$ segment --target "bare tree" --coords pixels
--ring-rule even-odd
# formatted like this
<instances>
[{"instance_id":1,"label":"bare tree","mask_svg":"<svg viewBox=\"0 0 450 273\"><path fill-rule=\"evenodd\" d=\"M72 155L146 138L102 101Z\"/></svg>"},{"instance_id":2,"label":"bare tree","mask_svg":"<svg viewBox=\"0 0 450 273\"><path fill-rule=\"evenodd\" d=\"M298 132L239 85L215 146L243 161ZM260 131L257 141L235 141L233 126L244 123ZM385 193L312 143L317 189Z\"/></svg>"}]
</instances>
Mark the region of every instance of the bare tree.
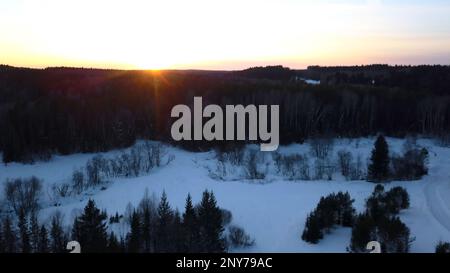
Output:
<instances>
[{"instance_id":1,"label":"bare tree","mask_svg":"<svg viewBox=\"0 0 450 273\"><path fill-rule=\"evenodd\" d=\"M261 170L261 168L258 163L259 163L260 159L257 152L253 150L250 150L247 154L246 159L243 166L245 174L247 179L264 179L266 175L266 170Z\"/></svg>"},{"instance_id":2,"label":"bare tree","mask_svg":"<svg viewBox=\"0 0 450 273\"><path fill-rule=\"evenodd\" d=\"M334 143L332 138L314 138L310 140L310 151L313 156L319 159L324 159L328 157L331 153L333 151Z\"/></svg>"},{"instance_id":3,"label":"bare tree","mask_svg":"<svg viewBox=\"0 0 450 273\"><path fill-rule=\"evenodd\" d=\"M80 170L74 170L73 174L72 175L72 186L74 190L77 194L79 194L83 191L85 184L85 177L83 172L80 168Z\"/></svg>"},{"instance_id":4,"label":"bare tree","mask_svg":"<svg viewBox=\"0 0 450 273\"><path fill-rule=\"evenodd\" d=\"M340 150L338 153L338 161L339 167L341 171L341 174L348 179L350 175L353 162L353 158L352 153L346 150Z\"/></svg>"},{"instance_id":5,"label":"bare tree","mask_svg":"<svg viewBox=\"0 0 450 273\"><path fill-rule=\"evenodd\" d=\"M21 179L7 180L5 184L5 193L6 199L9 205L15 212L18 216L22 212L26 215L29 213L38 209L39 205L38 203L41 192L42 186L42 181L35 177L32 177L27 179Z\"/></svg>"},{"instance_id":6,"label":"bare tree","mask_svg":"<svg viewBox=\"0 0 450 273\"><path fill-rule=\"evenodd\" d=\"M233 225L228 228L229 233L228 236L228 240L232 247L237 247L235 248L244 247L249 247L255 244L255 240L250 237L244 230L243 228L236 226Z\"/></svg>"},{"instance_id":7,"label":"bare tree","mask_svg":"<svg viewBox=\"0 0 450 273\"><path fill-rule=\"evenodd\" d=\"M298 154L283 156L285 155L276 154L273 156L278 173L287 178L291 180L310 180L309 169L309 165L307 156Z\"/></svg>"}]
</instances>

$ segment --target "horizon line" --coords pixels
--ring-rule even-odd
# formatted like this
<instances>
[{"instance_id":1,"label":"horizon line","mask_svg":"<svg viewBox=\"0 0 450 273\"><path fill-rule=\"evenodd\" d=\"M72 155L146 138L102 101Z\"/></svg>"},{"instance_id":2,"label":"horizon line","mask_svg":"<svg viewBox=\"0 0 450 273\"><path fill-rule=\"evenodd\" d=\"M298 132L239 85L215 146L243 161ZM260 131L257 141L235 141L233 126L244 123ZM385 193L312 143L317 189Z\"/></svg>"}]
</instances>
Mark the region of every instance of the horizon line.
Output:
<instances>
[{"instance_id":1,"label":"horizon line","mask_svg":"<svg viewBox=\"0 0 450 273\"><path fill-rule=\"evenodd\" d=\"M376 66L399 67L420 67L427 66L431 67L436 66L448 67L450 64L425 64L399 64L377 63L362 64L342 65L320 65L314 64L308 65L303 68L299 68L291 67L280 64L273 64L261 65L249 66L245 68L227 69L199 68L163 68L159 69L131 68L120 68L112 66L110 67L97 67L93 66L89 67L85 66L63 66L65 65L57 66L19 66L0 63L0 67L9 67L19 69L41 70L54 69L77 69L94 70L127 71L204 71L223 72L227 72L240 71L251 68L270 67L274 67L279 66L293 70L306 70L311 67L333 68L340 67L344 68L347 67L361 67Z\"/></svg>"}]
</instances>

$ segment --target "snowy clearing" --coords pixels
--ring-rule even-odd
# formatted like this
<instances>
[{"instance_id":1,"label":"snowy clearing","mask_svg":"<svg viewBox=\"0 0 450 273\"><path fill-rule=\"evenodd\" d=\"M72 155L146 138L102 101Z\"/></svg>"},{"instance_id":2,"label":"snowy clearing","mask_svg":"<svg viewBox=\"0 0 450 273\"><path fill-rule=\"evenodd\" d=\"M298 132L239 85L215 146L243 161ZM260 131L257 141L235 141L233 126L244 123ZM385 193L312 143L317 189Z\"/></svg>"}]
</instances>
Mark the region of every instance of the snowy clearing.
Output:
<instances>
[{"instance_id":1,"label":"snowy clearing","mask_svg":"<svg viewBox=\"0 0 450 273\"><path fill-rule=\"evenodd\" d=\"M351 228L339 228L326 235L317 245L308 244L300 239L306 216L315 207L321 196L340 191L348 191L355 200L354 205L358 211L363 211L365 199L373 192L374 184L363 181L346 181L337 171L333 176L333 181L286 181L271 173L263 183L249 180L231 181L222 181L211 178L207 166L216 162L215 152L193 153L169 146L168 152L176 157L168 166L153 170L150 174L135 178L118 178L105 185L106 190L94 189L79 196L66 198L59 207L52 206L48 194L49 187L55 183L66 183L70 180L73 170L82 167L94 154L78 154L67 156L55 156L51 161L27 165L15 163L0 166L0 180L2 184L7 178L28 177L33 175L44 180L44 195L41 199L42 209L39 216L42 221L47 221L53 213L58 210L64 213L66 224L72 223L74 216L80 212L89 198L94 199L100 208L106 209L110 216L116 213L123 214L129 202L136 206L143 196L146 189L158 196L165 190L171 205L183 212L186 195L191 192L194 203L200 202L202 192L206 189L214 191L219 205L233 213L233 223L243 227L256 241L255 246L242 251L257 252L345 252L350 240ZM410 195L411 207L401 212L400 217L411 230L411 236L416 238L411 247L411 252L433 252L438 240L450 241L450 149L436 146L431 140L421 139L418 143L430 151L429 175L418 181L392 182L385 185L387 189L396 186L405 187ZM336 140L333 154L344 147L355 154L362 154L366 160L371 151L374 139L363 139L349 140ZM308 145L296 144L279 148L279 153L307 153ZM404 140L387 138L392 151L400 151ZM113 151L102 154L109 158L120 151ZM125 230L121 230L118 235L124 235ZM0 195L3 199L3 184Z\"/></svg>"}]
</instances>

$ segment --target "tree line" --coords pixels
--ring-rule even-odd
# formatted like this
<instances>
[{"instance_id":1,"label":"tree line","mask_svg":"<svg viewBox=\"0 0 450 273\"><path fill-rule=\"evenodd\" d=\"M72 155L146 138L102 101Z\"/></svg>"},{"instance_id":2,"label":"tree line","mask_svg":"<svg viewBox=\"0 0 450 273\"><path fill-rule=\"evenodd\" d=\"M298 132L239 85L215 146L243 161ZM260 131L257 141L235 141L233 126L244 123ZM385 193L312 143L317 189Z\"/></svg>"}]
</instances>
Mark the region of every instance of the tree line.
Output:
<instances>
[{"instance_id":1,"label":"tree line","mask_svg":"<svg viewBox=\"0 0 450 273\"><path fill-rule=\"evenodd\" d=\"M177 104L191 105L194 96L202 96L205 104L216 104L223 106L230 104L280 105L280 129L281 143L300 142L320 136L355 137L375 135L381 132L390 136L404 136L408 134L422 134L438 137L448 144L450 127L450 94L430 88L410 88L401 84L383 85L327 84L315 86L288 80L272 80L244 77L232 72L215 73L211 72L166 71L158 72L57 68L41 70L4 67L0 70L0 147L5 164L13 161L30 162L49 158L53 153L67 154L78 152L95 152L130 146L138 139L155 139L170 140L170 128L173 121L170 117L170 110ZM197 141L180 143L184 148L198 149L227 145L222 142ZM243 73L265 74L264 70L254 69ZM276 67L270 69L283 72L287 69ZM433 69L445 71L446 67Z\"/></svg>"},{"instance_id":2,"label":"tree line","mask_svg":"<svg viewBox=\"0 0 450 273\"><path fill-rule=\"evenodd\" d=\"M391 151L384 135L379 135L376 139L370 157L367 161L359 153L355 158L354 153L344 148L335 152L335 141L331 138L315 138L308 141L309 147L309 153L298 153L284 154L277 152L271 153L271 157L265 153L244 147L240 145L229 145L216 150L216 167L207 166L211 178L219 180L247 179L252 180L264 180L271 168L285 180L332 180L338 170L345 179L350 181L363 180L376 183L394 180L405 181L418 180L428 174L428 161L429 153L427 149L420 146L415 137L407 137L400 153Z\"/></svg>"},{"instance_id":3,"label":"tree line","mask_svg":"<svg viewBox=\"0 0 450 273\"><path fill-rule=\"evenodd\" d=\"M214 192L204 191L200 204L194 205L190 194L186 199L185 209L182 214L170 206L165 191L158 203L154 197L146 193L137 208L127 207L128 215L121 215L117 213L109 218L107 212L98 208L93 199L88 201L81 215L77 216L71 226L64 226L62 213L57 213L51 217L50 226L38 223L36 210L27 213L21 209L16 218L8 214L0 223L0 253L49 253L67 253L66 245L69 240L74 240L80 243L82 253L192 253L219 253L226 252L229 247L247 247L253 245L254 241L242 228L230 224L232 217L231 212L218 207ZM125 236L118 236L114 231L114 224L124 222L129 230Z\"/></svg>"}]
</instances>

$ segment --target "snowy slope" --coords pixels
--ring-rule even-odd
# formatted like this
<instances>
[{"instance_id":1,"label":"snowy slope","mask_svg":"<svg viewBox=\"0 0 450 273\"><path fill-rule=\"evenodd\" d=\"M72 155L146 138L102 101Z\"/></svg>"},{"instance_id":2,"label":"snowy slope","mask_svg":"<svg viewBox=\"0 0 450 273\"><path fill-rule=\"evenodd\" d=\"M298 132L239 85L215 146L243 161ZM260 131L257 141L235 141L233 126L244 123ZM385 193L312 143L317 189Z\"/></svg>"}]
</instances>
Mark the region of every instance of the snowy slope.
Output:
<instances>
[{"instance_id":1,"label":"snowy slope","mask_svg":"<svg viewBox=\"0 0 450 273\"><path fill-rule=\"evenodd\" d=\"M116 179L107 185L106 190L93 190L81 196L69 198L59 207L51 207L47 197L43 197L43 208L40 213L41 220L46 221L55 210L63 211L66 223L71 223L75 215L80 212L89 198L93 198L99 207L105 208L112 216L116 211L123 214L128 203L137 205L147 189L159 196L165 190L172 206L183 211L186 195L191 192L194 202L199 202L204 189L213 190L220 206L233 212L233 223L241 226L256 239L256 245L244 251L261 252L345 252L350 240L351 229L345 228L336 229L317 245L310 245L300 239L306 216L315 207L321 196L338 191L348 191L355 200L355 206L360 212L363 208L365 200L373 190L374 184L362 181L346 181L336 173L333 181L285 181L275 176L265 183L257 183L250 181L218 181L211 178L205 165L215 161L214 152L194 153L170 147L169 153L175 155L175 160L168 165L142 177L126 179ZM433 252L436 244L439 240L450 241L450 149L438 147L428 140L421 140L420 144L430 149L430 175L420 181L388 183L385 187L402 186L408 190L411 200L411 208L401 212L400 216L411 230L411 235L417 237L412 246L411 252ZM68 181L74 169L83 166L92 154L78 154L67 156L57 156L49 162L32 165L12 164L0 167L0 184L7 178L36 176L45 180L45 188L54 183L63 183ZM351 150L355 155L361 154L367 159L373 144L374 139L359 139L357 140L340 140L334 149L334 153L343 148ZM307 145L295 145L280 148L281 153L308 152ZM388 139L391 150L399 152L404 140ZM103 155L110 156L118 151L112 151ZM125 233L126 229L118 232Z\"/></svg>"}]
</instances>

